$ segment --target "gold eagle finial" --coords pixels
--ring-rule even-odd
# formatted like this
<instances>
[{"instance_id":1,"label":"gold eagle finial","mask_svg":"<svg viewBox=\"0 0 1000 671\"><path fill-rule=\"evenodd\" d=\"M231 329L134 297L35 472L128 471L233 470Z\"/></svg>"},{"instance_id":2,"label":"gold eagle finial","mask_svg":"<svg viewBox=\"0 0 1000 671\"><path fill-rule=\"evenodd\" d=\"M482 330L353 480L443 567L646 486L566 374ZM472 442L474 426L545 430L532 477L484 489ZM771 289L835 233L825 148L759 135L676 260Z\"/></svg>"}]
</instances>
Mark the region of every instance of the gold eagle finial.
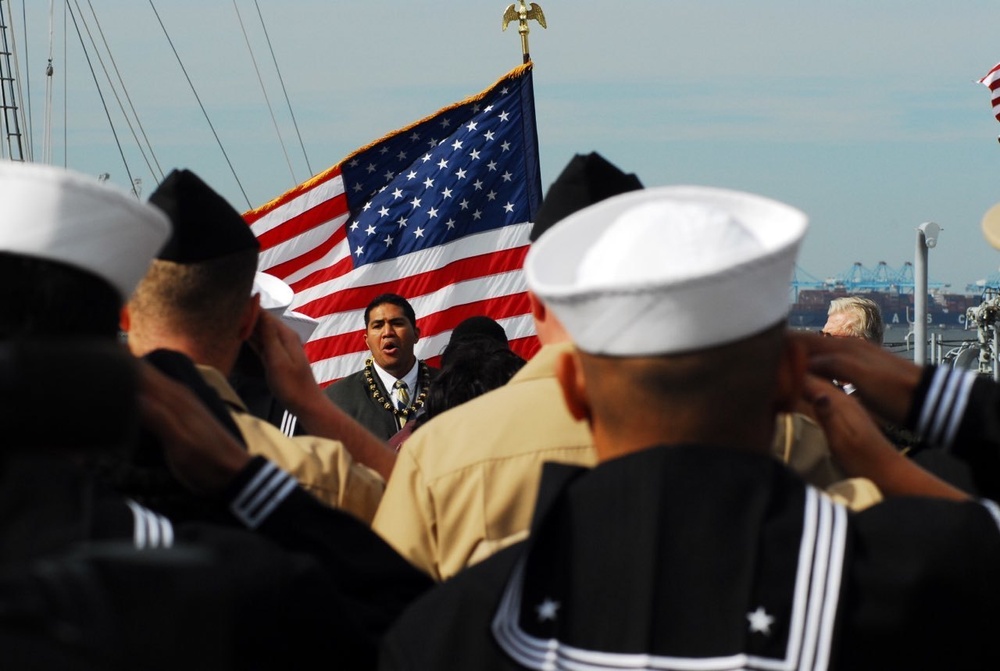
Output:
<instances>
[{"instance_id":1,"label":"gold eagle finial","mask_svg":"<svg viewBox=\"0 0 1000 671\"><path fill-rule=\"evenodd\" d=\"M543 28L547 28L545 17L541 7L536 3L532 2L529 7L524 0L519 0L520 7L513 3L508 6L503 14L502 27L504 32L512 21L518 21L519 25L518 30L521 38L523 57L525 64L530 60L528 46L529 20L536 20Z\"/></svg>"}]
</instances>

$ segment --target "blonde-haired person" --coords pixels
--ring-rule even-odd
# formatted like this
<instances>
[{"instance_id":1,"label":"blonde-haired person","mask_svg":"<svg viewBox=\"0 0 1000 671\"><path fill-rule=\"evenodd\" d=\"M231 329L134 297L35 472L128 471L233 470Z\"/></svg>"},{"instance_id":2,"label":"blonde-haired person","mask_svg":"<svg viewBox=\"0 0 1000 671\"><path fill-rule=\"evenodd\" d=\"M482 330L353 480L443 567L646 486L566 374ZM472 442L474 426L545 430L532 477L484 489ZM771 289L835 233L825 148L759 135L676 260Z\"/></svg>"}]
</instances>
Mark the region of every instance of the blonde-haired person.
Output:
<instances>
[{"instance_id":1,"label":"blonde-haired person","mask_svg":"<svg viewBox=\"0 0 1000 671\"><path fill-rule=\"evenodd\" d=\"M871 299L861 296L848 296L832 299L828 311L828 319L822 330L823 335L837 337L855 337L864 339L879 345L883 344L884 338L884 324L880 307Z\"/></svg>"}]
</instances>

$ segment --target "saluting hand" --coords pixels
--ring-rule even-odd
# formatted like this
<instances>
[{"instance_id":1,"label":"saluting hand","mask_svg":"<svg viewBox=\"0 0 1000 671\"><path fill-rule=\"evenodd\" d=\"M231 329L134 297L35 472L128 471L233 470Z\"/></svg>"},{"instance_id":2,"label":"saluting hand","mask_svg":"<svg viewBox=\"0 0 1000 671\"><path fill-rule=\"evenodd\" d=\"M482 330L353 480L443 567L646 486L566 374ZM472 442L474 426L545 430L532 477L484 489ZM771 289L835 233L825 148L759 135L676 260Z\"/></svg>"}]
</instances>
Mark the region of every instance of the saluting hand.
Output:
<instances>
[{"instance_id":1,"label":"saluting hand","mask_svg":"<svg viewBox=\"0 0 1000 671\"><path fill-rule=\"evenodd\" d=\"M268 385L278 400L293 413L299 413L304 403L310 400L315 401L317 395L323 395L316 382L298 334L271 314L262 310L249 342L264 364Z\"/></svg>"},{"instance_id":2,"label":"saluting hand","mask_svg":"<svg viewBox=\"0 0 1000 671\"><path fill-rule=\"evenodd\" d=\"M856 388L854 395L869 409L887 421L899 425L904 423L922 373L921 368L874 344L859 338L823 337L814 333L794 332L789 335L801 344L807 353L809 371L828 380L835 379L852 383Z\"/></svg>"}]
</instances>

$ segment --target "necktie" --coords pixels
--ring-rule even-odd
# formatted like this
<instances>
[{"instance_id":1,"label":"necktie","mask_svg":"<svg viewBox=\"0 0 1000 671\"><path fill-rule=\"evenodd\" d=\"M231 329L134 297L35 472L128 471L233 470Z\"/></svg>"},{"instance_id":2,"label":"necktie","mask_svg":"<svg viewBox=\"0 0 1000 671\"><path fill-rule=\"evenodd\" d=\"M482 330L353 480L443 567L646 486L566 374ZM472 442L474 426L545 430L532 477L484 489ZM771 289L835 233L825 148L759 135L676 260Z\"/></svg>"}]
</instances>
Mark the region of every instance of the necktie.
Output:
<instances>
[{"instance_id":1,"label":"necktie","mask_svg":"<svg viewBox=\"0 0 1000 671\"><path fill-rule=\"evenodd\" d=\"M397 400L397 405L398 409L403 410L407 408L409 404L409 398L408 387L405 381L401 380L397 380L394 385L394 389L396 390Z\"/></svg>"}]
</instances>

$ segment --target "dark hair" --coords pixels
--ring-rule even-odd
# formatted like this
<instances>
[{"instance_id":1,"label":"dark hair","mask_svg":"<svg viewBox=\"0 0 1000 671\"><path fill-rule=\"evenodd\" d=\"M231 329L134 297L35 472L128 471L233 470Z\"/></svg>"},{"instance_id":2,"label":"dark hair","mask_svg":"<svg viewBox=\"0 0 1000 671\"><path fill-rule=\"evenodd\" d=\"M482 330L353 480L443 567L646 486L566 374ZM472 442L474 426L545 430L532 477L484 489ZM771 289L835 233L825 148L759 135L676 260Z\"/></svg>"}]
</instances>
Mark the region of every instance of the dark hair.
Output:
<instances>
[{"instance_id":1,"label":"dark hair","mask_svg":"<svg viewBox=\"0 0 1000 671\"><path fill-rule=\"evenodd\" d=\"M441 354L441 366L445 365L456 349L461 347L465 341L477 339L489 340L501 347L509 347L508 339L505 331L499 323L487 316L473 316L462 321L453 329L451 337Z\"/></svg>"},{"instance_id":2,"label":"dark hair","mask_svg":"<svg viewBox=\"0 0 1000 671\"><path fill-rule=\"evenodd\" d=\"M401 308L405 317L409 320L412 327L416 329L416 316L413 308L407 300L399 295L391 293L385 293L377 296L369 303L364 312L364 321L365 329L369 328L368 327L370 312L377 307L384 304L391 304Z\"/></svg>"},{"instance_id":3,"label":"dark hair","mask_svg":"<svg viewBox=\"0 0 1000 671\"><path fill-rule=\"evenodd\" d=\"M446 365L441 368L439 373L430 383L423 413L417 418L414 428L439 414L507 383L525 363L526 361L508 348L498 344L495 340L480 337L462 341L461 345L451 352Z\"/></svg>"},{"instance_id":4,"label":"dark hair","mask_svg":"<svg viewBox=\"0 0 1000 671\"><path fill-rule=\"evenodd\" d=\"M112 285L91 272L55 261L0 251L0 319L0 340L27 337L66 337L89 336L113 339L117 337L120 311L123 299Z\"/></svg>"}]
</instances>

